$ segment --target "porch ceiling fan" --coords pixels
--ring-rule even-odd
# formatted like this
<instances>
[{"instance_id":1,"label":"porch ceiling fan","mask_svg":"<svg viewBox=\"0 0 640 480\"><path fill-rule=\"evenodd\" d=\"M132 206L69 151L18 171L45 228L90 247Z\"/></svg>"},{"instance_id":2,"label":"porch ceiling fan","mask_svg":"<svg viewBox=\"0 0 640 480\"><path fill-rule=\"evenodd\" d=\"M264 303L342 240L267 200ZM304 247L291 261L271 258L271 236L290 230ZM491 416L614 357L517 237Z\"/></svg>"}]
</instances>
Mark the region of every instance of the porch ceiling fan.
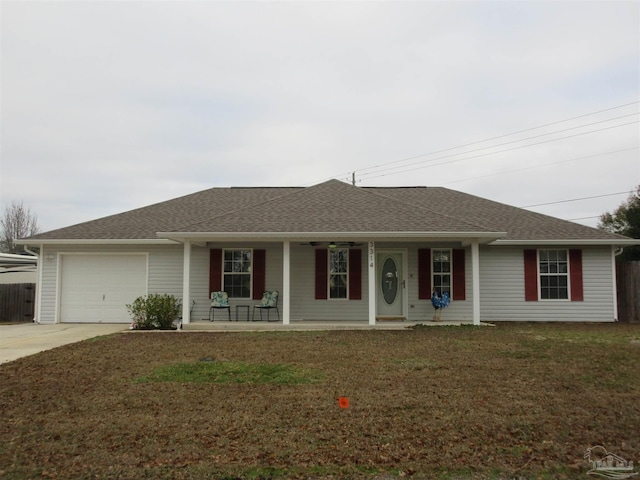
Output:
<instances>
[{"instance_id":1,"label":"porch ceiling fan","mask_svg":"<svg viewBox=\"0 0 640 480\"><path fill-rule=\"evenodd\" d=\"M329 248L350 248L363 245L362 243L352 242L333 242L335 241L328 242L324 242L313 241L309 242L299 244L301 245L306 246L311 246L313 247L326 245Z\"/></svg>"}]
</instances>

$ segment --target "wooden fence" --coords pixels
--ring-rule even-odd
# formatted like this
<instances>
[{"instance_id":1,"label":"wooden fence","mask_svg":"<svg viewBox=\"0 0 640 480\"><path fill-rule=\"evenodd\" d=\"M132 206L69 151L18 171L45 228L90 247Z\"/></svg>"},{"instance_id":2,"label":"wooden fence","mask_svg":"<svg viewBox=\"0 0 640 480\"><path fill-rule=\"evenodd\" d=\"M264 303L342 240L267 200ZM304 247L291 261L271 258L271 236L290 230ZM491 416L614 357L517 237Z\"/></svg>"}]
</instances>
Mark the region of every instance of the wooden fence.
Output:
<instances>
[{"instance_id":1,"label":"wooden fence","mask_svg":"<svg viewBox=\"0 0 640 480\"><path fill-rule=\"evenodd\" d=\"M618 321L635 323L640 321L640 261L633 261L631 262L620 262L616 263L618 307Z\"/></svg>"},{"instance_id":2,"label":"wooden fence","mask_svg":"<svg viewBox=\"0 0 640 480\"><path fill-rule=\"evenodd\" d=\"M34 317L34 306L36 285L32 283L24 283L20 284L0 284L0 322L4 323L11 322L32 322Z\"/></svg>"}]
</instances>

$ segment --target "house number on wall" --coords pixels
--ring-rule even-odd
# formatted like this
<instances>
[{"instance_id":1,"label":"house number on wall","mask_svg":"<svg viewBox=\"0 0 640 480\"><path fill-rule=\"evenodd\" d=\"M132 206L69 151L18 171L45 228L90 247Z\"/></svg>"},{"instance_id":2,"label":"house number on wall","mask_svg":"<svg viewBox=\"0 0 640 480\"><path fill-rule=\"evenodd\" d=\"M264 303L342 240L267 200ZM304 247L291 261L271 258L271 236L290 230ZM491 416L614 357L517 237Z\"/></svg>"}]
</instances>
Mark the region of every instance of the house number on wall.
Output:
<instances>
[{"instance_id":1,"label":"house number on wall","mask_svg":"<svg viewBox=\"0 0 640 480\"><path fill-rule=\"evenodd\" d=\"M372 268L374 267L374 255L375 251L374 246L374 242L370 242L368 243L369 253L369 267Z\"/></svg>"}]
</instances>

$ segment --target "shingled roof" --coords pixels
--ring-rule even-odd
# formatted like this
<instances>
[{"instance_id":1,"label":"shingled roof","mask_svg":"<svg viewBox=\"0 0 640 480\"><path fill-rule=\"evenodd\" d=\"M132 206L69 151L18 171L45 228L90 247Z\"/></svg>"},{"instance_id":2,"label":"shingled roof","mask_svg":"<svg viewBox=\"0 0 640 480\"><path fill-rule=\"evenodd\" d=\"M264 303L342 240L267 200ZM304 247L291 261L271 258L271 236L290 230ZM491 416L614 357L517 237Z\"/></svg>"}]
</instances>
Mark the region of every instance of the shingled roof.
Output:
<instances>
[{"instance_id":1,"label":"shingled roof","mask_svg":"<svg viewBox=\"0 0 640 480\"><path fill-rule=\"evenodd\" d=\"M424 232L489 233L493 231L479 224L453 216L433 211L419 205L413 205L398 199L382 196L375 190L358 188L336 180L331 180L324 183L289 193L258 204L239 208L207 219L201 222L173 230L175 232L205 233L209 232L232 233L236 232L249 233L337 233L348 232L359 233L382 232Z\"/></svg>"},{"instance_id":2,"label":"shingled roof","mask_svg":"<svg viewBox=\"0 0 640 480\"><path fill-rule=\"evenodd\" d=\"M629 239L592 228L440 187L356 187L334 179L311 187L284 187L214 188L145 207L33 236L27 239L35 243L68 240L108 241L113 240L157 240L159 231L164 238L190 234L261 234L283 233L307 235L315 233L347 233L364 236L373 233L448 233L468 237L475 235L487 237L492 235L514 241L582 240L618 243Z\"/></svg>"},{"instance_id":3,"label":"shingled roof","mask_svg":"<svg viewBox=\"0 0 640 480\"><path fill-rule=\"evenodd\" d=\"M375 187L381 194L400 201L410 205L428 205L429 209L442 214L457 217L468 221L472 220L491 230L508 232L502 240L593 240L630 240L626 237L579 224L504 204L461 192L441 187L417 188L391 188Z\"/></svg>"},{"instance_id":4,"label":"shingled roof","mask_svg":"<svg viewBox=\"0 0 640 480\"><path fill-rule=\"evenodd\" d=\"M263 203L301 188L297 187L291 188L283 187L281 188L213 188L185 196L118 214L43 233L30 237L35 240L115 240L128 239L137 240L158 238L157 231L176 231L182 228L211 218L223 213Z\"/></svg>"}]
</instances>

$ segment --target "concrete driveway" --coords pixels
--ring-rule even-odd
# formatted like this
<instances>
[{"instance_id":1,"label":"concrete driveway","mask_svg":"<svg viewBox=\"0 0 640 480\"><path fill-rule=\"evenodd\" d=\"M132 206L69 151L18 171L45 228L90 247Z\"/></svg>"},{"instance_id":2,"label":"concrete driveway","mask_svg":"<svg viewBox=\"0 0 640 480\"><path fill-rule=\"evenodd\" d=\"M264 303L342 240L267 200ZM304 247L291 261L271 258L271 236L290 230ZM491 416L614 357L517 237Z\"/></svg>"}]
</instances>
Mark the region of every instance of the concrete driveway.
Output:
<instances>
[{"instance_id":1,"label":"concrete driveway","mask_svg":"<svg viewBox=\"0 0 640 480\"><path fill-rule=\"evenodd\" d=\"M128 330L128 325L124 324L60 324L48 325L29 323L30 324L0 325L0 364L43 351L98 336Z\"/></svg>"}]
</instances>

